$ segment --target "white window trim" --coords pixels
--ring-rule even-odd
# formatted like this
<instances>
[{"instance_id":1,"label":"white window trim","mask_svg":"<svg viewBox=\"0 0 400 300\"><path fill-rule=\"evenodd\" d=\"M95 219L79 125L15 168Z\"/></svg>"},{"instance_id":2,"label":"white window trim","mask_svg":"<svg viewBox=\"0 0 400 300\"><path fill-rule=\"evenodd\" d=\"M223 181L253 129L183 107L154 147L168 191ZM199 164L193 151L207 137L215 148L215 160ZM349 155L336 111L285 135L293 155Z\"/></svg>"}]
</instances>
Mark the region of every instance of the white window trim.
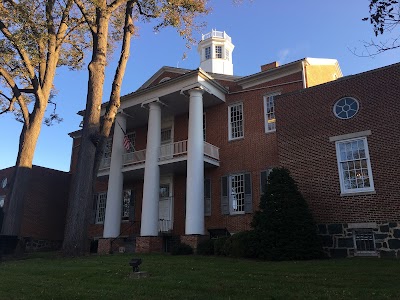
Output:
<instances>
[{"instance_id":1,"label":"white window trim","mask_svg":"<svg viewBox=\"0 0 400 300\"><path fill-rule=\"evenodd\" d=\"M228 176L228 197L229 211L230 215L240 215L245 214L245 206L244 208L245 202L244 204L245 198L245 173L233 173ZM233 176L237 176L239 175L243 176L243 210L241 211L235 211L233 207L232 187L232 178Z\"/></svg>"},{"instance_id":2,"label":"white window trim","mask_svg":"<svg viewBox=\"0 0 400 300\"><path fill-rule=\"evenodd\" d=\"M356 138L341 140L337 140L335 143L337 162L340 184L341 192L341 196L348 195L352 195L367 192L375 192L373 177L371 164L368 146L368 142L366 137L360 137ZM364 188L360 188L348 190L345 189L343 174L341 165L340 154L339 144L343 142L350 142L354 140L360 140L360 139L364 140L365 155L366 155L368 173L370 182L370 187Z\"/></svg>"},{"instance_id":3,"label":"white window trim","mask_svg":"<svg viewBox=\"0 0 400 300\"><path fill-rule=\"evenodd\" d=\"M276 115L275 118L275 128L271 130L268 129L268 125L267 110L267 99L272 96L275 96L280 95L280 92L273 92L275 93L270 93L263 96L264 115L264 119L265 133L269 133L277 131L276 130ZM274 114L275 112L275 100L274 102Z\"/></svg>"},{"instance_id":4,"label":"white window trim","mask_svg":"<svg viewBox=\"0 0 400 300\"><path fill-rule=\"evenodd\" d=\"M230 141L239 140L244 138L244 121L245 123L244 116L244 107L243 102L235 102L237 103L230 104L228 107L228 140ZM232 138L232 134L231 117L231 108L234 106L238 106L236 105L241 105L242 107L242 136L238 137Z\"/></svg>"}]
</instances>

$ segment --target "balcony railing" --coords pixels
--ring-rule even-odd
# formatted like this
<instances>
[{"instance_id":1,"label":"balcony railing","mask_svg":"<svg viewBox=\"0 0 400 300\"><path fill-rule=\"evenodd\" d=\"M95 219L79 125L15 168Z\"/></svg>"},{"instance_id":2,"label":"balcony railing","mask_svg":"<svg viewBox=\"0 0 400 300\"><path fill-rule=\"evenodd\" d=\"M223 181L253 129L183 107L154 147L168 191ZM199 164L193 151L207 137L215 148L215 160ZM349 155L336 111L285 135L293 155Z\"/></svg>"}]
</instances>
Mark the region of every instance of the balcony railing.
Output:
<instances>
[{"instance_id":1,"label":"balcony railing","mask_svg":"<svg viewBox=\"0 0 400 300\"><path fill-rule=\"evenodd\" d=\"M161 144L159 151L159 161L164 161L174 159L187 154L188 150L188 140L184 140L176 142L162 145ZM141 150L123 154L123 166L129 165L144 164L146 157L146 149ZM204 142L204 154L206 157L219 162L219 148L209 143ZM100 170L103 169L109 168L111 160L110 158L103 158L101 163Z\"/></svg>"},{"instance_id":2,"label":"balcony railing","mask_svg":"<svg viewBox=\"0 0 400 300\"><path fill-rule=\"evenodd\" d=\"M166 233L172 231L173 225L173 220L159 219L158 226L159 224L159 232L164 233Z\"/></svg>"},{"instance_id":3,"label":"balcony railing","mask_svg":"<svg viewBox=\"0 0 400 300\"><path fill-rule=\"evenodd\" d=\"M223 38L229 40L227 41L231 41L231 37L226 34L225 31L221 31L213 30L211 32L204 34L202 34L202 40L205 40L214 37Z\"/></svg>"},{"instance_id":4,"label":"balcony railing","mask_svg":"<svg viewBox=\"0 0 400 300\"><path fill-rule=\"evenodd\" d=\"M126 153L123 155L123 164L138 164L143 163L145 162L146 154L146 149L143 150L135 151L134 152Z\"/></svg>"}]
</instances>

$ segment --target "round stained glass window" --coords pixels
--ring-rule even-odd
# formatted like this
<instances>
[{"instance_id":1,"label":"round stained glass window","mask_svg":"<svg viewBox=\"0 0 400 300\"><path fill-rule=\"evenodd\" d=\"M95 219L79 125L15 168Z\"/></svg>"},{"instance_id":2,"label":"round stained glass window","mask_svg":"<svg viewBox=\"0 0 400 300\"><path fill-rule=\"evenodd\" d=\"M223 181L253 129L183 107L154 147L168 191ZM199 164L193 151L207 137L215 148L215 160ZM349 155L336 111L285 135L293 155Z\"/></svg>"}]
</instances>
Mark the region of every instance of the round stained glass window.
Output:
<instances>
[{"instance_id":1,"label":"round stained glass window","mask_svg":"<svg viewBox=\"0 0 400 300\"><path fill-rule=\"evenodd\" d=\"M359 109L359 105L358 101L354 98L348 97L344 97L346 98L342 98L336 102L333 108L334 113L337 118L342 119L349 119L356 115Z\"/></svg>"}]
</instances>

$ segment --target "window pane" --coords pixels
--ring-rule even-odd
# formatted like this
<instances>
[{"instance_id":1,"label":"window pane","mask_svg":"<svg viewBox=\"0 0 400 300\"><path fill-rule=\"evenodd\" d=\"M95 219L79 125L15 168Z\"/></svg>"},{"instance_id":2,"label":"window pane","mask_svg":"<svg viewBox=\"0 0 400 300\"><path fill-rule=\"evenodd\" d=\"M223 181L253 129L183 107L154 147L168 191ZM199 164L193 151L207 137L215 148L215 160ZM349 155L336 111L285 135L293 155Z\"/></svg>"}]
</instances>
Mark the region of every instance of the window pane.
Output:
<instances>
[{"instance_id":1,"label":"window pane","mask_svg":"<svg viewBox=\"0 0 400 300\"><path fill-rule=\"evenodd\" d=\"M233 139L243 137L243 113L242 111L243 107L241 103L229 107L230 111L230 138Z\"/></svg>"},{"instance_id":2,"label":"window pane","mask_svg":"<svg viewBox=\"0 0 400 300\"><path fill-rule=\"evenodd\" d=\"M232 175L230 176L231 182L231 193L230 197L231 201L231 206L234 212L240 212L244 211L244 197L245 193L244 188L244 174L235 174L237 175Z\"/></svg>"}]
</instances>

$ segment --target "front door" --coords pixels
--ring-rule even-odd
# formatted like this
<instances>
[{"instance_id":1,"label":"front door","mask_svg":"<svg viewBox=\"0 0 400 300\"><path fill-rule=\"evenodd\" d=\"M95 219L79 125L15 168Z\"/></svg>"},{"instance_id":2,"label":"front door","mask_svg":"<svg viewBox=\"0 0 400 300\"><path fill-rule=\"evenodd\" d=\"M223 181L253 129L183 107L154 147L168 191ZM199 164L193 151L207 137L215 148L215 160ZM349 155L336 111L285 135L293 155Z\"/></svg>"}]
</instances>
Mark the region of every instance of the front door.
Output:
<instances>
[{"instance_id":1,"label":"front door","mask_svg":"<svg viewBox=\"0 0 400 300\"><path fill-rule=\"evenodd\" d=\"M173 196L172 177L167 177L165 178L161 178L160 181L159 214L159 232L168 232L172 230L173 226Z\"/></svg>"}]
</instances>

